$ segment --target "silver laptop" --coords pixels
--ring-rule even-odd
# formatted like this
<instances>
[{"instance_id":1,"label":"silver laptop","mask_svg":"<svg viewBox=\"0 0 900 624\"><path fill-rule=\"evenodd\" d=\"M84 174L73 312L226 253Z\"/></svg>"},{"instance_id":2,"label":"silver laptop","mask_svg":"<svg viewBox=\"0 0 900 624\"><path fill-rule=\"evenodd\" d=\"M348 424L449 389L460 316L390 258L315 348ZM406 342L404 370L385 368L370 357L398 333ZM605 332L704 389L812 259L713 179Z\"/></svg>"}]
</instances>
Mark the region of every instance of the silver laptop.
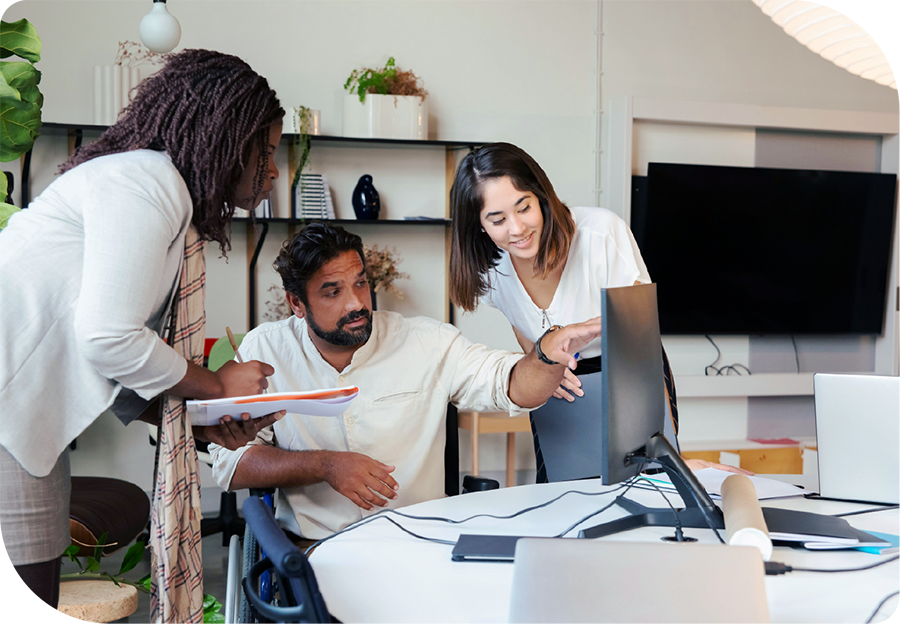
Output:
<instances>
[{"instance_id":1,"label":"silver laptop","mask_svg":"<svg viewBox=\"0 0 900 624\"><path fill-rule=\"evenodd\" d=\"M814 376L816 430L820 496L827 498L893 504L900 504L900 454L897 449L900 436L900 377L850 374L819 374Z\"/></svg>"},{"instance_id":2,"label":"silver laptop","mask_svg":"<svg viewBox=\"0 0 900 624\"><path fill-rule=\"evenodd\" d=\"M764 582L765 572L760 551L754 547L707 544L669 544L657 542L631 542L578 539L521 538L516 548L509 622L770 622Z\"/></svg>"}]
</instances>

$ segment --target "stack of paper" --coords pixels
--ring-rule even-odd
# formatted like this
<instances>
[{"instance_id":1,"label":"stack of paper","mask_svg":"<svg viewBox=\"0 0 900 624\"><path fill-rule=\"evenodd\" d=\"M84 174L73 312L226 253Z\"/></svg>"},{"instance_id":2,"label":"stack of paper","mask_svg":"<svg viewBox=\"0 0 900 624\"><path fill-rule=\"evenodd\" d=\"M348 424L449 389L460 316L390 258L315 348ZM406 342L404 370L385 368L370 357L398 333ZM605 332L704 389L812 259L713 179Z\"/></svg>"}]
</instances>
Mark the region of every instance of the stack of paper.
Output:
<instances>
[{"instance_id":1,"label":"stack of paper","mask_svg":"<svg viewBox=\"0 0 900 624\"><path fill-rule=\"evenodd\" d=\"M334 417L342 415L349 405L358 395L359 390L356 386L301 392L290 392L272 393L212 400L197 400L187 401L187 409L193 426L215 425L223 416L228 415L239 419L243 413L248 413L253 418L258 418L284 409L289 413L317 416Z\"/></svg>"},{"instance_id":2,"label":"stack of paper","mask_svg":"<svg viewBox=\"0 0 900 624\"><path fill-rule=\"evenodd\" d=\"M805 490L793 485L772 479L756 476L748 476L756 490L759 500L799 496L805 495ZM695 472L694 474L713 500L721 500L721 486L725 479L735 473L713 468L705 468ZM656 483L665 491L676 491L668 475L664 473L659 473L646 478Z\"/></svg>"}]
</instances>

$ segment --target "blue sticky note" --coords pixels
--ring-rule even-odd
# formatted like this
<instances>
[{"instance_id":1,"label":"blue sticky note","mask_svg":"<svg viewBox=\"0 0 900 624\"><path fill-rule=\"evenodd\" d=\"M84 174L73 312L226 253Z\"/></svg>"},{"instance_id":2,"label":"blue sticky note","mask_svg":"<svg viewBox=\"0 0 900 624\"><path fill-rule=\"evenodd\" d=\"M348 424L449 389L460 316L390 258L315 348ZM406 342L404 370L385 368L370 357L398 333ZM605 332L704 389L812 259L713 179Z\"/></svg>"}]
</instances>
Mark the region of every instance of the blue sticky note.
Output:
<instances>
[{"instance_id":1,"label":"blue sticky note","mask_svg":"<svg viewBox=\"0 0 900 624\"><path fill-rule=\"evenodd\" d=\"M865 532L875 537L889 542L891 544L881 547L860 547L855 550L858 550L874 554L881 554L882 551L889 548L895 548L900 547L900 536L872 531L867 531Z\"/></svg>"}]
</instances>

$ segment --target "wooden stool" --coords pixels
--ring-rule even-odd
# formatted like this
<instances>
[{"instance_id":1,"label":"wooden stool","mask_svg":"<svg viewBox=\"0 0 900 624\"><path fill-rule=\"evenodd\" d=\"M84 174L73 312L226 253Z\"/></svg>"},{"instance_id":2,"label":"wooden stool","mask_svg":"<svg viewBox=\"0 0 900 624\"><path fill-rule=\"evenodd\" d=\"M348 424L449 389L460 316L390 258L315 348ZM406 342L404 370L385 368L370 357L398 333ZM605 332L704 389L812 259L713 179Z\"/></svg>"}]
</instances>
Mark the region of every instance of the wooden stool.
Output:
<instances>
[{"instance_id":1,"label":"wooden stool","mask_svg":"<svg viewBox=\"0 0 900 624\"><path fill-rule=\"evenodd\" d=\"M67 581L60 583L60 589L58 611L75 618L92 622L109 622L130 616L137 610L138 604L137 588L123 584L117 587L112 581L104 581L87 580L83 581Z\"/></svg>"},{"instance_id":2,"label":"wooden stool","mask_svg":"<svg viewBox=\"0 0 900 624\"><path fill-rule=\"evenodd\" d=\"M479 434L484 433L492 433L503 432L507 433L506 482L507 487L515 486L515 432L531 432L530 420L528 415L511 417L505 412L485 412L459 411L459 428L471 431L472 447L472 474L477 477L479 473Z\"/></svg>"}]
</instances>

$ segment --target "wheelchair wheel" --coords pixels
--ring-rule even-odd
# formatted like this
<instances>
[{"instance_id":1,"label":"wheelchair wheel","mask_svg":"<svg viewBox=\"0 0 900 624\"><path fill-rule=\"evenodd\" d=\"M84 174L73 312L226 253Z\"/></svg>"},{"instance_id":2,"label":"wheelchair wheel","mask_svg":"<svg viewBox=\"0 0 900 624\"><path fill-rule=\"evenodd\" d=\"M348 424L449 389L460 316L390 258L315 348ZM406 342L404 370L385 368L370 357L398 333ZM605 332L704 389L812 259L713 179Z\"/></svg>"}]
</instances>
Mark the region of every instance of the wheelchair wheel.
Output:
<instances>
[{"instance_id":1,"label":"wheelchair wheel","mask_svg":"<svg viewBox=\"0 0 900 624\"><path fill-rule=\"evenodd\" d=\"M245 528L243 546L243 563L242 570L246 573L259 558L259 550L258 543L248 524ZM257 614L242 590L238 622L250 624L258 621Z\"/></svg>"}]
</instances>

